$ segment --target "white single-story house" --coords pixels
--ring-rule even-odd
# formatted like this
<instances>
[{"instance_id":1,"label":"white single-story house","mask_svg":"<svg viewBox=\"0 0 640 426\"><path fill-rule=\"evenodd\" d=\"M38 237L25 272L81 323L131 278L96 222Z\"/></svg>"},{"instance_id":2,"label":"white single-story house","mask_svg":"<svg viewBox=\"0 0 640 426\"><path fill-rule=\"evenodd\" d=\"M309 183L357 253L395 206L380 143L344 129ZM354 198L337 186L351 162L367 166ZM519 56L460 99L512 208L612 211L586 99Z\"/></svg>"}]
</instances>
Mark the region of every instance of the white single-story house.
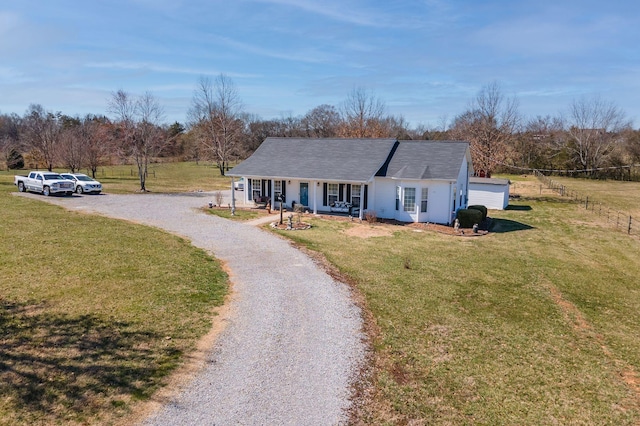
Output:
<instances>
[{"instance_id":1,"label":"white single-story house","mask_svg":"<svg viewBox=\"0 0 640 426\"><path fill-rule=\"evenodd\" d=\"M509 189L510 181L506 179L478 177L471 177L469 181L469 205L483 205L490 209L502 210L506 208L509 202Z\"/></svg>"},{"instance_id":2,"label":"white single-story house","mask_svg":"<svg viewBox=\"0 0 640 426\"><path fill-rule=\"evenodd\" d=\"M451 224L458 209L468 206L469 178L473 173L469 143L459 141L399 141L395 139L332 139L270 138L266 139L251 156L228 172L227 177L245 177L244 202L249 202L269 198L276 209L282 196L286 207L301 205L315 214L323 212L341 212L362 218L365 212L374 212L378 218L393 219L405 222L431 222L445 224Z\"/></svg>"}]
</instances>

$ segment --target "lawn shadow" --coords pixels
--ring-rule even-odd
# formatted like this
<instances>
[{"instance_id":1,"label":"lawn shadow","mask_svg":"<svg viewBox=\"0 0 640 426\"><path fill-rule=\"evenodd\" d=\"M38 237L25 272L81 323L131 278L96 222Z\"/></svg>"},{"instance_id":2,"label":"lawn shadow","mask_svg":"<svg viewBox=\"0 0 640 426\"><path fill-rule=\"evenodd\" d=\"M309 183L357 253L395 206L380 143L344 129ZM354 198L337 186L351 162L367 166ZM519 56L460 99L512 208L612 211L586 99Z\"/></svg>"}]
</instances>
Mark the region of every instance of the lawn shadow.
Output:
<instances>
[{"instance_id":1,"label":"lawn shadow","mask_svg":"<svg viewBox=\"0 0 640 426\"><path fill-rule=\"evenodd\" d=\"M55 423L71 420L92 423L100 413L125 412L127 401L147 398L157 386L160 378L167 374L181 353L162 337L148 332L131 331L131 326L125 322L111 321L92 315L75 316L53 312L44 304L22 304L0 299L0 394L10 402L10 411L18 413L19 418L29 423L33 420Z\"/></svg>"},{"instance_id":2,"label":"lawn shadow","mask_svg":"<svg viewBox=\"0 0 640 426\"><path fill-rule=\"evenodd\" d=\"M491 221L489 229L490 233L503 233L528 230L535 228L531 226L513 220L498 218L491 218Z\"/></svg>"},{"instance_id":3,"label":"lawn shadow","mask_svg":"<svg viewBox=\"0 0 640 426\"><path fill-rule=\"evenodd\" d=\"M505 209L505 210L516 211L531 211L532 209L532 207L528 205L513 205L509 204Z\"/></svg>"}]
</instances>

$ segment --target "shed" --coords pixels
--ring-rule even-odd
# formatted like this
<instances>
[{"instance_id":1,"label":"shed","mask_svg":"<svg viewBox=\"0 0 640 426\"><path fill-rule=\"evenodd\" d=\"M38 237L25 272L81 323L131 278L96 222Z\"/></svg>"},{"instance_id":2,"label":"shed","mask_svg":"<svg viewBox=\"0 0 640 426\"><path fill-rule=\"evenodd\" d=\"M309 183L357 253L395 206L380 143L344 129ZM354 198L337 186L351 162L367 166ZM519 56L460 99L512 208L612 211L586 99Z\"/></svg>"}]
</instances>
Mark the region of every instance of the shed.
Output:
<instances>
[{"instance_id":1,"label":"shed","mask_svg":"<svg viewBox=\"0 0 640 426\"><path fill-rule=\"evenodd\" d=\"M506 179L475 177L469 178L469 205L483 205L490 209L503 210L508 206L509 200L509 187L510 181Z\"/></svg>"}]
</instances>

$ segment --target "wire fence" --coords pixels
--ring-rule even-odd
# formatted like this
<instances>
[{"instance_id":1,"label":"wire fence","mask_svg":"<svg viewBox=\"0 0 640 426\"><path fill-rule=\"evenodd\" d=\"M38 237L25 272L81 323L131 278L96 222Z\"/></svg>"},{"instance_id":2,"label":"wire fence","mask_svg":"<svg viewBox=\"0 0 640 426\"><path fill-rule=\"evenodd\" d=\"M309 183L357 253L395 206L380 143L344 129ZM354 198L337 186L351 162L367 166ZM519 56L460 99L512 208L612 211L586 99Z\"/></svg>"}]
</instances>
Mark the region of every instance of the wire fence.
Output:
<instances>
[{"instance_id":1,"label":"wire fence","mask_svg":"<svg viewBox=\"0 0 640 426\"><path fill-rule=\"evenodd\" d=\"M640 236L640 223L638 219L634 219L630 214L613 209L597 201L591 196L576 191L558 182L553 180L538 170L533 171L538 180L542 182L547 188L563 197L567 197L582 206L585 210L590 211L600 219L615 228L630 235Z\"/></svg>"},{"instance_id":2,"label":"wire fence","mask_svg":"<svg viewBox=\"0 0 640 426\"><path fill-rule=\"evenodd\" d=\"M125 168L111 169L99 168L96 173L96 177L124 177L128 176L133 177L139 177L139 174L137 168L130 168L129 170L123 169ZM156 177L156 170L147 170L147 178L152 177Z\"/></svg>"}]
</instances>

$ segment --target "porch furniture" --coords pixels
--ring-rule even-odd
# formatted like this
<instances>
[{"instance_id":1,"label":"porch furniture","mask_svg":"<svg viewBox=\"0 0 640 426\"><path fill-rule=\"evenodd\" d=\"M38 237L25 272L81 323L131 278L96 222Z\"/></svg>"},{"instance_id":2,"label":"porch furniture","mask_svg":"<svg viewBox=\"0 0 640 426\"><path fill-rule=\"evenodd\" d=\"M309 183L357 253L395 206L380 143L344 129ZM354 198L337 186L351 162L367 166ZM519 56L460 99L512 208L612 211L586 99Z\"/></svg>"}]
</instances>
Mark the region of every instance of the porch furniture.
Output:
<instances>
[{"instance_id":1,"label":"porch furniture","mask_svg":"<svg viewBox=\"0 0 640 426\"><path fill-rule=\"evenodd\" d=\"M266 208L267 204L270 203L270 198L266 196L260 196L262 197L257 197L253 199L256 208Z\"/></svg>"},{"instance_id":2,"label":"porch furniture","mask_svg":"<svg viewBox=\"0 0 640 426\"><path fill-rule=\"evenodd\" d=\"M331 212L346 213L352 216L355 214L359 214L359 207L353 207L352 203L341 201L331 203L329 207Z\"/></svg>"}]
</instances>

